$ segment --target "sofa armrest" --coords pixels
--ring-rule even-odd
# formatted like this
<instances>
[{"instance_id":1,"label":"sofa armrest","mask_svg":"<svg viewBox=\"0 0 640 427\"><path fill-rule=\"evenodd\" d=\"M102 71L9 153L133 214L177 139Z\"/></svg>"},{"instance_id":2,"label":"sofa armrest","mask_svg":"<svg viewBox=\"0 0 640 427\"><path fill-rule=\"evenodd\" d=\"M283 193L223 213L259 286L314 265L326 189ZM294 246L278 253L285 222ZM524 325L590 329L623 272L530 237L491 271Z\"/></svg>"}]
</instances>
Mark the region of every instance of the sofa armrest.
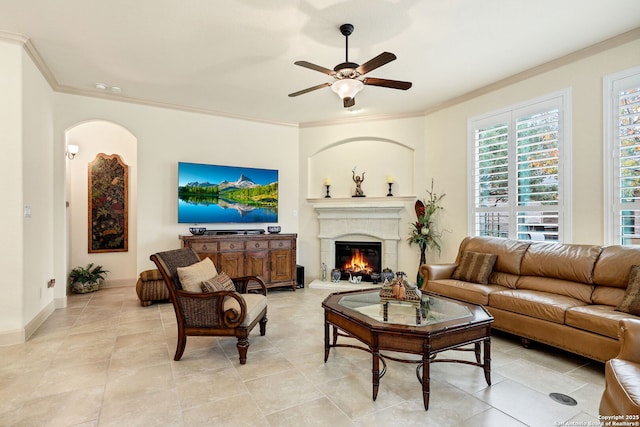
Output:
<instances>
[{"instance_id":1,"label":"sofa armrest","mask_svg":"<svg viewBox=\"0 0 640 427\"><path fill-rule=\"evenodd\" d=\"M430 280L447 279L451 278L454 271L458 264L456 263L451 263L447 264L424 264L420 266L419 273L423 278L425 283Z\"/></svg>"},{"instance_id":2,"label":"sofa armrest","mask_svg":"<svg viewBox=\"0 0 640 427\"><path fill-rule=\"evenodd\" d=\"M617 358L637 363L640 363L640 351L637 350L640 348L640 320L628 318L620 320L619 325L619 334L621 345Z\"/></svg>"}]
</instances>

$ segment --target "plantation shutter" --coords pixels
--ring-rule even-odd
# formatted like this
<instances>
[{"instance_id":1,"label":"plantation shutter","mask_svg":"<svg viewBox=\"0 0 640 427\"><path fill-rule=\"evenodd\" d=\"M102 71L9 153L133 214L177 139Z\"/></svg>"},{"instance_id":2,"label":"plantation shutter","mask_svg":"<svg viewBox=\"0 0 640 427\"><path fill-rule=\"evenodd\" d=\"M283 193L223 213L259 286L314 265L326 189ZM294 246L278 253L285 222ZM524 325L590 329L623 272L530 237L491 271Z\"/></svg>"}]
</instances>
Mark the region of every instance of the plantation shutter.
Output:
<instances>
[{"instance_id":1,"label":"plantation shutter","mask_svg":"<svg viewBox=\"0 0 640 427\"><path fill-rule=\"evenodd\" d=\"M475 130L475 174L475 219L474 224L475 234L483 236L509 237L509 210L508 206L509 194L509 140L508 136L509 128L507 120L498 122Z\"/></svg>"},{"instance_id":2,"label":"plantation shutter","mask_svg":"<svg viewBox=\"0 0 640 427\"><path fill-rule=\"evenodd\" d=\"M561 223L564 215L562 174L569 166L563 164L563 96L536 101L478 119L470 120L470 145L473 150L471 193L473 198L470 231L472 235L503 237L525 240L559 241L561 237Z\"/></svg>"},{"instance_id":3,"label":"plantation shutter","mask_svg":"<svg viewBox=\"0 0 640 427\"><path fill-rule=\"evenodd\" d=\"M620 80L614 84L614 100L616 107L614 111L615 145L614 159L616 164L615 173L615 191L614 210L617 214L615 224L615 232L619 245L640 244L640 74Z\"/></svg>"},{"instance_id":4,"label":"plantation shutter","mask_svg":"<svg viewBox=\"0 0 640 427\"><path fill-rule=\"evenodd\" d=\"M558 240L559 212L558 206L559 194L559 177L558 173L559 159L559 111L556 107L522 117L516 118L516 154L517 176L517 238L521 240Z\"/></svg>"}]
</instances>

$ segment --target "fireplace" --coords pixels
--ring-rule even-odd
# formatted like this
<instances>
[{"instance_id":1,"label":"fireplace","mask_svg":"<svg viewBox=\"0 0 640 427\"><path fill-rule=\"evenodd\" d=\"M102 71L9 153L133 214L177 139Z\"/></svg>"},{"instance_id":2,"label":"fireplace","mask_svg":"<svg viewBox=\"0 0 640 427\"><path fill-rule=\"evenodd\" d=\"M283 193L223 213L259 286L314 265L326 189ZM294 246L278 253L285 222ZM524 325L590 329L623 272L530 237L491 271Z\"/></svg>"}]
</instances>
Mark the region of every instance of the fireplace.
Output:
<instances>
[{"instance_id":1,"label":"fireplace","mask_svg":"<svg viewBox=\"0 0 640 427\"><path fill-rule=\"evenodd\" d=\"M401 240L400 231L400 224L405 207L404 203L395 200L389 201L384 202L368 203L360 201L359 203L317 203L314 207L318 215L319 231L318 238L320 242L320 266L329 270L341 267L336 264L335 241L352 242L374 242L381 243L380 255L382 268L389 268L396 272L398 264L398 245Z\"/></svg>"},{"instance_id":2,"label":"fireplace","mask_svg":"<svg viewBox=\"0 0 640 427\"><path fill-rule=\"evenodd\" d=\"M351 276L360 276L362 281L377 281L376 276L380 274L382 267L382 244L379 242L339 241L335 241L335 267L341 270L341 280L347 280Z\"/></svg>"}]
</instances>

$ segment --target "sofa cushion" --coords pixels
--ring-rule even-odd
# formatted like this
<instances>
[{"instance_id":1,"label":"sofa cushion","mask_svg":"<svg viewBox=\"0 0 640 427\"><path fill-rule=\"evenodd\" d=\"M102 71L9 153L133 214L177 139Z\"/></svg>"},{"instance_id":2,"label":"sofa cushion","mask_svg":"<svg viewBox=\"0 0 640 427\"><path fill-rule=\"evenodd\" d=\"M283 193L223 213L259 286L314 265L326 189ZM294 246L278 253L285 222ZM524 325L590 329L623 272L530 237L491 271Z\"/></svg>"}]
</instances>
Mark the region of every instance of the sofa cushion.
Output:
<instances>
[{"instance_id":1,"label":"sofa cushion","mask_svg":"<svg viewBox=\"0 0 640 427\"><path fill-rule=\"evenodd\" d=\"M481 253L469 251L464 251L452 275L453 279L487 285L489 277L491 273L497 257L495 254Z\"/></svg>"},{"instance_id":2,"label":"sofa cushion","mask_svg":"<svg viewBox=\"0 0 640 427\"><path fill-rule=\"evenodd\" d=\"M534 242L529 247L523 258L521 270L521 275L526 276L534 276L554 278L571 281L592 284L593 282L592 274L594 267L602 248L600 246L588 245L567 244Z\"/></svg>"},{"instance_id":3,"label":"sofa cushion","mask_svg":"<svg viewBox=\"0 0 640 427\"><path fill-rule=\"evenodd\" d=\"M528 316L561 324L565 323L565 311L570 308L586 305L584 302L567 296L544 292L523 289L513 290L512 289L493 292L489 295L489 306L508 311L517 313Z\"/></svg>"},{"instance_id":4,"label":"sofa cushion","mask_svg":"<svg viewBox=\"0 0 640 427\"><path fill-rule=\"evenodd\" d=\"M233 282L225 272L220 272L217 276L201 282L201 287L203 292L229 291L237 291Z\"/></svg>"},{"instance_id":5,"label":"sofa cushion","mask_svg":"<svg viewBox=\"0 0 640 427\"><path fill-rule=\"evenodd\" d=\"M517 289L525 289L534 290L568 296L582 301L587 304L591 303L591 298L594 287L586 284L552 278L543 277L523 276L517 281Z\"/></svg>"},{"instance_id":6,"label":"sofa cushion","mask_svg":"<svg viewBox=\"0 0 640 427\"><path fill-rule=\"evenodd\" d=\"M640 265L640 248L636 247L615 245L603 248L594 268L593 277L594 284L626 289L629 281L629 273L633 265Z\"/></svg>"},{"instance_id":7,"label":"sofa cushion","mask_svg":"<svg viewBox=\"0 0 640 427\"><path fill-rule=\"evenodd\" d=\"M565 323L570 326L616 339L618 338L618 325L620 320L630 316L615 310L613 306L603 305L588 305L568 309L565 316Z\"/></svg>"},{"instance_id":8,"label":"sofa cushion","mask_svg":"<svg viewBox=\"0 0 640 427\"><path fill-rule=\"evenodd\" d=\"M615 309L619 311L636 315L640 315L640 265L635 265L630 269L629 282L625 294L621 302Z\"/></svg>"},{"instance_id":9,"label":"sofa cushion","mask_svg":"<svg viewBox=\"0 0 640 427\"><path fill-rule=\"evenodd\" d=\"M447 296L469 302L482 305L487 305L489 301L489 294L493 292L508 289L503 286L491 284L485 285L457 280L449 279L441 279L437 280L431 280L427 282L426 287L427 291Z\"/></svg>"},{"instance_id":10,"label":"sofa cushion","mask_svg":"<svg viewBox=\"0 0 640 427\"><path fill-rule=\"evenodd\" d=\"M210 258L207 257L202 260L186 267L177 267L177 274L183 290L190 292L202 292L201 285L202 281L210 279L218 274L214 264L213 263Z\"/></svg>"},{"instance_id":11,"label":"sofa cushion","mask_svg":"<svg viewBox=\"0 0 640 427\"><path fill-rule=\"evenodd\" d=\"M604 286L595 286L591 299L593 304L602 305L609 305L614 307L618 305L622 300L625 294L625 289L618 288L614 287Z\"/></svg>"},{"instance_id":12,"label":"sofa cushion","mask_svg":"<svg viewBox=\"0 0 640 427\"><path fill-rule=\"evenodd\" d=\"M497 257L494 267L494 272L499 272L508 273L512 275L519 275L520 273L522 259L531 242L525 242L503 238L480 236L478 237L467 237L461 243L457 259L459 261L464 251L466 251L495 254Z\"/></svg>"}]
</instances>

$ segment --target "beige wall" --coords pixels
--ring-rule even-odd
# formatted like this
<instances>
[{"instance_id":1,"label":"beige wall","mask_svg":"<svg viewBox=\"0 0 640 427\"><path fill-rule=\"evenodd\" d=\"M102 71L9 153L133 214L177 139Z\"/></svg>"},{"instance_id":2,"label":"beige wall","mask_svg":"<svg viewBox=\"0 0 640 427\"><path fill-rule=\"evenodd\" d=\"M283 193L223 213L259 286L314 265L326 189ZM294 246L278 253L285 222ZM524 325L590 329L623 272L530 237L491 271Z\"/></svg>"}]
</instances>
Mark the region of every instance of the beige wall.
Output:
<instances>
[{"instance_id":1,"label":"beige wall","mask_svg":"<svg viewBox=\"0 0 640 427\"><path fill-rule=\"evenodd\" d=\"M23 232L22 206L23 202L22 183L23 166L22 137L22 84L21 47L16 44L0 43L0 101L0 127L2 131L2 144L3 154L7 160L0 170L0 185L3 193L3 209L0 209L0 224L4 243L0 251L0 269L3 273L0 280L3 296L0 300L0 331L17 332L23 325L22 315L23 307L23 273L22 264L24 243Z\"/></svg>"},{"instance_id":2,"label":"beige wall","mask_svg":"<svg viewBox=\"0 0 640 427\"><path fill-rule=\"evenodd\" d=\"M53 178L52 113L52 91L36 67L19 44L0 43L0 127L2 131L3 166L0 170L0 186L3 195L0 213L0 224L3 244L0 250L0 269L3 273L0 282L2 297L0 301L0 345L19 342L28 337L53 310L54 289L47 288L47 280L57 278L54 273L53 204L54 182ZM30 206L30 216L25 216L25 205Z\"/></svg>"},{"instance_id":3,"label":"beige wall","mask_svg":"<svg viewBox=\"0 0 640 427\"><path fill-rule=\"evenodd\" d=\"M425 165L439 183L446 183L443 190L447 192L445 201L446 215L443 224L454 231L446 235L442 260L453 260L460 240L468 234L467 214L467 120L472 117L567 88L572 91L572 156L573 160L572 187L573 216L568 226L572 227L573 243L603 244L603 153L602 80L603 76L640 65L640 39L589 57L426 116L424 122L425 130L426 156Z\"/></svg>"}]
</instances>

